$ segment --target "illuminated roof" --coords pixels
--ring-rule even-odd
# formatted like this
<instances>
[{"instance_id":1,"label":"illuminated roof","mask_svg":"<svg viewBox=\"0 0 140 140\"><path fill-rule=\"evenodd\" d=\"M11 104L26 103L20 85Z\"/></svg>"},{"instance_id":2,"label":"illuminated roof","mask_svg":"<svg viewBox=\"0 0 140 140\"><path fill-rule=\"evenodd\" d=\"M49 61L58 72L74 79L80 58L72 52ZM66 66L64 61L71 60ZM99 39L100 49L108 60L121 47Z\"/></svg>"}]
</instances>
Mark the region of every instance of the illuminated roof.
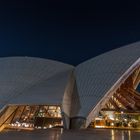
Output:
<instances>
[{"instance_id":1,"label":"illuminated roof","mask_svg":"<svg viewBox=\"0 0 140 140\"><path fill-rule=\"evenodd\" d=\"M90 123L94 113L97 114L95 108L96 108L100 107L98 105L101 100L106 98L104 98L108 92L114 88L115 88L116 83L118 86L118 81L121 83L120 81L127 78L129 74L132 70L132 67L135 67L136 65L140 65L140 61L138 61L138 59L140 60L140 43L135 43L130 45L113 50L98 56L94 58L84 62L77 66L75 72L76 82L77 86L77 90L79 98L78 100L75 100L75 102L79 102L79 107L78 114L72 114L73 116L77 115L78 116L82 116L87 118L87 125ZM137 64L135 65L136 60Z\"/></svg>"},{"instance_id":2,"label":"illuminated roof","mask_svg":"<svg viewBox=\"0 0 140 140\"><path fill-rule=\"evenodd\" d=\"M78 117L78 116L86 118L86 126L90 125L89 124L98 112L103 104L104 100L111 96L112 92L118 88L128 77L136 68L140 66L140 42L129 45L113 50L103 54L84 62L80 64L76 67L56 61L38 58L26 57L12 57L0 58L0 106L1 108L9 104L33 104L62 105L62 111L65 115L67 126L69 125L68 117Z\"/></svg>"},{"instance_id":3,"label":"illuminated roof","mask_svg":"<svg viewBox=\"0 0 140 140\"><path fill-rule=\"evenodd\" d=\"M2 107L7 104L59 104L63 101L62 100L69 76L70 76L72 69L73 71L73 66L59 62L45 59L28 57L7 57L5 58L0 58L0 106Z\"/></svg>"}]
</instances>

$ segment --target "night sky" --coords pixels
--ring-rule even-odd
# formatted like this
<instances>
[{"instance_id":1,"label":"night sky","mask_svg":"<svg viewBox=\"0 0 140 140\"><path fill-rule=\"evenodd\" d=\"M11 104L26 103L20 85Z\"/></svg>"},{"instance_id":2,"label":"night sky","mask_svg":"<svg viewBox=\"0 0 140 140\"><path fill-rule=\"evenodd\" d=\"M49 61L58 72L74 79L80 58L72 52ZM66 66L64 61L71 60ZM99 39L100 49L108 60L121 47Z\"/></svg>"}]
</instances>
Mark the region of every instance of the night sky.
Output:
<instances>
[{"instance_id":1,"label":"night sky","mask_svg":"<svg viewBox=\"0 0 140 140\"><path fill-rule=\"evenodd\" d=\"M109 50L120 47L127 44L135 42L140 40L140 4L133 1L129 2L130 1L108 1L92 0L92 2L87 0L83 1L53 0L36 1L10 0L1 0L0 3L0 57L5 56L29 56L38 57L56 60L71 64L76 65L88 59L98 55Z\"/></svg>"}]
</instances>

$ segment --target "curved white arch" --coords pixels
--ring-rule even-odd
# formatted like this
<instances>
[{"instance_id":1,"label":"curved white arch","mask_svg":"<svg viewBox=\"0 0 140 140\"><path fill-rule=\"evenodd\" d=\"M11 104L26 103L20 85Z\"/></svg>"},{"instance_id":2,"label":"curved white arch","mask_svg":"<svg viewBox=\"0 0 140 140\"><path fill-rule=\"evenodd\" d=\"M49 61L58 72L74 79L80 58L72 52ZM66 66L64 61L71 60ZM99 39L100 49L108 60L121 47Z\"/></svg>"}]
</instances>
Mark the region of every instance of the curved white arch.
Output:
<instances>
[{"instance_id":1,"label":"curved white arch","mask_svg":"<svg viewBox=\"0 0 140 140\"><path fill-rule=\"evenodd\" d=\"M87 117L86 122L86 127L88 127L88 126L91 122L93 119L94 118L97 116L99 111L100 111L101 107L103 107L106 103L107 101L108 103L109 98L113 95L114 91L115 91L119 88L122 83L124 83L125 80L139 67L140 67L140 58L138 58L133 65L131 65L127 71L118 79L115 83L108 91L104 96L98 103L94 108L89 114Z\"/></svg>"}]
</instances>

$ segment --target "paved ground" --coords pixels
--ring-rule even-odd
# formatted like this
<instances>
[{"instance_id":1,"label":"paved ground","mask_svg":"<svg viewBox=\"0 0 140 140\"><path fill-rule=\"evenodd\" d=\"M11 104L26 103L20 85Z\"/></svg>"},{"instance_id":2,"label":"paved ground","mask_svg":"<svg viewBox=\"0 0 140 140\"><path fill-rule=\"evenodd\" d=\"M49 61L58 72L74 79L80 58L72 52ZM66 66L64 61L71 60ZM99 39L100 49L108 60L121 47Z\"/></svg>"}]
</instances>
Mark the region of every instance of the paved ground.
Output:
<instances>
[{"instance_id":1,"label":"paved ground","mask_svg":"<svg viewBox=\"0 0 140 140\"><path fill-rule=\"evenodd\" d=\"M101 129L95 130L97 129L91 130L77 130L63 131L63 132L59 129L50 129L48 130L44 130L26 131L5 131L0 133L0 140L140 140L140 131L130 131L124 130L126 131L120 130L113 130L109 129L107 130Z\"/></svg>"}]
</instances>

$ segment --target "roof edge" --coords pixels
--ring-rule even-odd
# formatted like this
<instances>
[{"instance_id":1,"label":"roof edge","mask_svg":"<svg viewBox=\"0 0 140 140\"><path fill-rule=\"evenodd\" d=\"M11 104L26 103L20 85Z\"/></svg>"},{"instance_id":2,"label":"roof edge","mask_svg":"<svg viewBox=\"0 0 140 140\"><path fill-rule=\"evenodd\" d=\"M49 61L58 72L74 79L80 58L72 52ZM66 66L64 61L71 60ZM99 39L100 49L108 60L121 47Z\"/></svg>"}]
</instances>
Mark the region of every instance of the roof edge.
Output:
<instances>
[{"instance_id":1,"label":"roof edge","mask_svg":"<svg viewBox=\"0 0 140 140\"><path fill-rule=\"evenodd\" d=\"M70 64L69 64L59 61L56 60L43 58L39 57L25 56L6 56L4 57L0 57L0 61L2 59L9 59L7 58L15 59L13 58L22 59L29 59L27 58L37 60L48 61L60 64L69 66L73 68L76 66L74 66Z\"/></svg>"},{"instance_id":2,"label":"roof edge","mask_svg":"<svg viewBox=\"0 0 140 140\"><path fill-rule=\"evenodd\" d=\"M124 48L131 47L132 46L133 47L135 45L140 45L140 41L136 41L138 42L135 42L121 46L117 48L107 51L96 56L86 60L86 61L81 62L80 64L76 65L76 68L79 67L79 66L84 64L90 61L92 61L92 60L105 54L108 54L114 51L123 49Z\"/></svg>"}]
</instances>

